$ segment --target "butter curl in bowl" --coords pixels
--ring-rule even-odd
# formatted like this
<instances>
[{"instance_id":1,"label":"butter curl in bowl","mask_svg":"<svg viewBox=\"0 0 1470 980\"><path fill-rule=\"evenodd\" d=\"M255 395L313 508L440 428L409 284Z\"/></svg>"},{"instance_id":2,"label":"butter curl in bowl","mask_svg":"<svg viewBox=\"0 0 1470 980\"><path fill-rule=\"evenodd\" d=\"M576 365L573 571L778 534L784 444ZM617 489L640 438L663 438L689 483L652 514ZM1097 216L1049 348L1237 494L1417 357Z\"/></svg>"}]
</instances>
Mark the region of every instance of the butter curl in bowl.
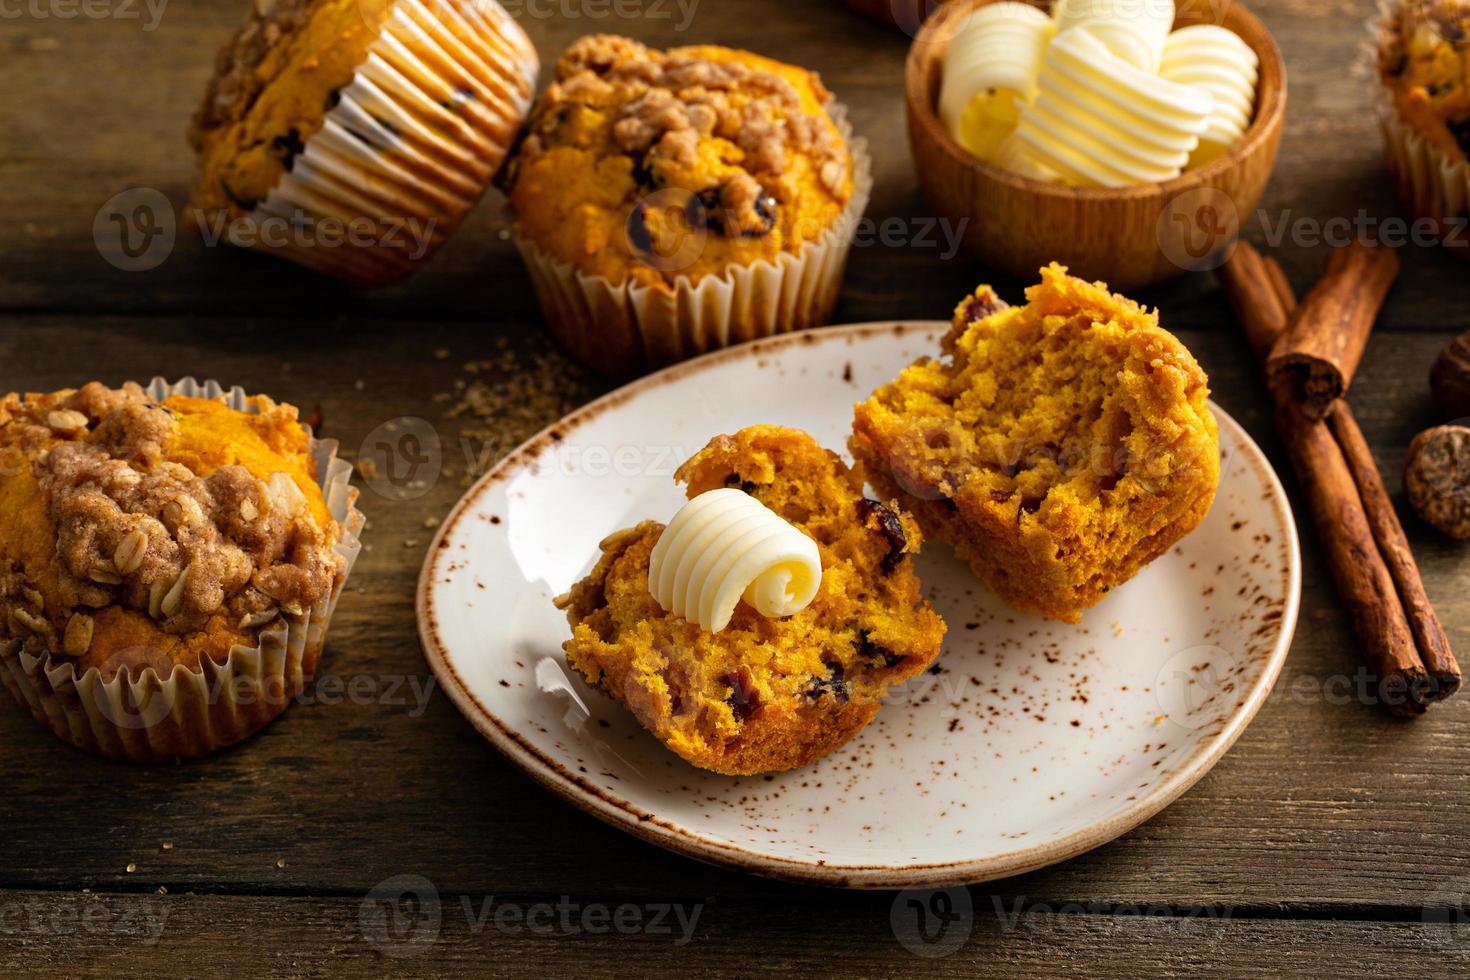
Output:
<instances>
[{"instance_id":1,"label":"butter curl in bowl","mask_svg":"<svg viewBox=\"0 0 1470 980\"><path fill-rule=\"evenodd\" d=\"M1048 17L1036 7L1007 0L955 0L942 6L914 40L905 72L910 146L921 183L938 216L963 229L966 249L988 264L1022 278L1055 260L1082 276L1128 290L1219 263L1263 192L1277 156L1286 101L1285 63L1265 27L1238 2L1206 9L1185 5L1172 19L1172 32L1161 31L1170 0L1141 0L1140 5L1099 4L1075 0ZM1031 40L1013 45L1007 57L982 59L991 69L1006 68L993 82L966 52L987 37L989 21ZM1242 130L1240 100L1243 86L1253 87ZM1153 15L1119 23L1116 13L1137 9Z\"/></svg>"}]
</instances>

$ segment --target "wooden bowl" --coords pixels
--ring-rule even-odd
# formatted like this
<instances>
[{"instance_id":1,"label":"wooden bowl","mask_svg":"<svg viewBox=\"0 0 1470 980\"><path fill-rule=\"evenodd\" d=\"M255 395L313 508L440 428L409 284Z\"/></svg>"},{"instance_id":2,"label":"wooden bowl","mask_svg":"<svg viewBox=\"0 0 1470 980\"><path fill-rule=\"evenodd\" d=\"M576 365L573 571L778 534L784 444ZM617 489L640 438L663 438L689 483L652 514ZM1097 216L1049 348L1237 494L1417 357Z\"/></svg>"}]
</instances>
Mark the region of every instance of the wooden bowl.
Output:
<instances>
[{"instance_id":1,"label":"wooden bowl","mask_svg":"<svg viewBox=\"0 0 1470 980\"><path fill-rule=\"evenodd\" d=\"M986 264L1028 281L1051 260L1063 263L1075 274L1125 290L1170 279L1190 270L1214 267L1263 193L1278 152L1286 103L1285 67L1280 51L1263 25L1241 3L1224 0L1203 4L1182 4L1175 26L1216 22L1238 34L1259 56L1260 70L1254 119L1239 144L1227 155L1168 181L1120 188L1071 188L1026 178L976 158L955 141L940 120L936 110L948 40L973 10L995 0L953 0L943 4L921 29L912 46L905 71L911 152L927 197L937 216L964 225L964 247Z\"/></svg>"},{"instance_id":2,"label":"wooden bowl","mask_svg":"<svg viewBox=\"0 0 1470 980\"><path fill-rule=\"evenodd\" d=\"M902 30L913 37L923 23L944 0L843 0L847 5L870 19Z\"/></svg>"}]
</instances>

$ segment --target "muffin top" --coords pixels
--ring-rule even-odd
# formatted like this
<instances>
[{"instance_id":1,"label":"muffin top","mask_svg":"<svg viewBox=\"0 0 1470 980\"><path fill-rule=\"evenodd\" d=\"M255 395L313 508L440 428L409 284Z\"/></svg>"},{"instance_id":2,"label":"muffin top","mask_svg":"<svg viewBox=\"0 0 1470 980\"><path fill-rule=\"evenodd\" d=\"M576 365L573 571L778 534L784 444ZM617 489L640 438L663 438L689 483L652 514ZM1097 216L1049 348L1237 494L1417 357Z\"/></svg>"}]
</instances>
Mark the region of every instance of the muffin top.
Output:
<instances>
[{"instance_id":1,"label":"muffin top","mask_svg":"<svg viewBox=\"0 0 1470 980\"><path fill-rule=\"evenodd\" d=\"M299 616L330 594L345 572L345 560L335 551L342 529L330 514L317 481L308 432L298 423L296 409L261 396L250 399L256 413L236 411L220 400L174 396L156 402L134 383L115 391L95 382L77 389L0 399L0 638L23 641L30 653L70 657L80 673L97 666L107 680L124 669L135 675L150 666L166 677L176 663L197 670L202 660L224 661L233 645L256 646L261 631L282 616Z\"/></svg>"},{"instance_id":2,"label":"muffin top","mask_svg":"<svg viewBox=\"0 0 1470 980\"><path fill-rule=\"evenodd\" d=\"M695 280L733 265L772 260L820 237L840 215L854 191L851 157L826 107L832 98L814 73L748 53L714 46L678 48L663 54L628 39L604 35L584 38L571 46L557 65L556 79L534 108L527 134L504 176L520 232L559 259L618 284L671 285L682 276Z\"/></svg>"},{"instance_id":3,"label":"muffin top","mask_svg":"<svg viewBox=\"0 0 1470 980\"><path fill-rule=\"evenodd\" d=\"M231 218L242 217L267 197L336 102L339 90L350 82L380 31L394 0L254 0L246 23L217 54L216 72L193 119L188 138L201 159L192 203L204 211L224 210Z\"/></svg>"},{"instance_id":4,"label":"muffin top","mask_svg":"<svg viewBox=\"0 0 1470 980\"><path fill-rule=\"evenodd\" d=\"M1380 71L1400 114L1453 160L1465 160L1470 143L1470 0L1401 0L1382 26L1379 53Z\"/></svg>"}]
</instances>

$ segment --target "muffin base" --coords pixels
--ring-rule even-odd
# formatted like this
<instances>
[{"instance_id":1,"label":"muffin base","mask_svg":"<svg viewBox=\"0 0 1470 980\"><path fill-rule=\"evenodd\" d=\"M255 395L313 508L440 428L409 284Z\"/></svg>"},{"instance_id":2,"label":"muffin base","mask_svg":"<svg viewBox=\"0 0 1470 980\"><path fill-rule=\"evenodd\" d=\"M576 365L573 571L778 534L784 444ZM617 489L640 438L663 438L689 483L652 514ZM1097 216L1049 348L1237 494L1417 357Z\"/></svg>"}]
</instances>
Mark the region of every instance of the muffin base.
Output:
<instances>
[{"instance_id":1,"label":"muffin base","mask_svg":"<svg viewBox=\"0 0 1470 980\"><path fill-rule=\"evenodd\" d=\"M477 202L507 154L534 95L539 63L535 48L521 27L493 0L446 0L431 7L425 0L399 0L351 82L272 192L246 215L219 229L220 213L195 213L202 230L243 247L268 251L324 273L361 285L381 285L404 278L445 241Z\"/></svg>"},{"instance_id":2,"label":"muffin base","mask_svg":"<svg viewBox=\"0 0 1470 980\"><path fill-rule=\"evenodd\" d=\"M1436 236L1462 258L1470 260L1470 178L1470 163L1450 159L1445 152L1404 121L1391 103L1386 101L1380 106L1379 113L1384 140L1386 161L1394 180L1397 197L1414 218L1434 222Z\"/></svg>"},{"instance_id":3,"label":"muffin base","mask_svg":"<svg viewBox=\"0 0 1470 980\"><path fill-rule=\"evenodd\" d=\"M782 253L775 261L731 266L722 274L705 276L697 281L681 276L673 285L641 286L630 279L620 283L586 273L556 258L520 233L513 236L526 264L546 323L558 343L580 362L610 377L630 377L733 344L829 323L837 301L849 251L872 190L872 167L865 140L853 138L845 106L835 103L827 108L849 149L853 164L853 194L844 210L820 238L802 245L799 254Z\"/></svg>"},{"instance_id":4,"label":"muffin base","mask_svg":"<svg viewBox=\"0 0 1470 980\"><path fill-rule=\"evenodd\" d=\"M350 486L351 464L336 458L337 441L312 439L311 446L327 508L342 527L342 537L335 549L346 561L341 583L299 617L283 614L278 622L262 633L257 647L234 646L224 664L205 659L197 671L177 664L166 679L150 666L135 677L125 670L107 681L96 666L78 676L74 664L54 652L38 657L25 652L17 641L0 644L0 679L19 704L63 740L84 751L110 758L142 763L207 755L254 734L283 712L316 669L332 614L361 548L360 534L366 518L356 509L357 490ZM157 377L145 389L157 401L174 394L192 397L225 397L236 411L250 411L244 390L186 378L172 385Z\"/></svg>"},{"instance_id":5,"label":"muffin base","mask_svg":"<svg viewBox=\"0 0 1470 980\"><path fill-rule=\"evenodd\" d=\"M1388 89L1381 82L1377 108L1384 143L1386 164L1394 181L1396 196L1413 218L1433 222L1435 236L1463 258L1470 260L1470 166L1469 162L1454 160L1405 120L1399 112ZM1391 0L1379 0L1375 16L1368 21L1367 34L1360 50L1362 68L1378 79L1379 53L1392 26L1395 8Z\"/></svg>"}]
</instances>

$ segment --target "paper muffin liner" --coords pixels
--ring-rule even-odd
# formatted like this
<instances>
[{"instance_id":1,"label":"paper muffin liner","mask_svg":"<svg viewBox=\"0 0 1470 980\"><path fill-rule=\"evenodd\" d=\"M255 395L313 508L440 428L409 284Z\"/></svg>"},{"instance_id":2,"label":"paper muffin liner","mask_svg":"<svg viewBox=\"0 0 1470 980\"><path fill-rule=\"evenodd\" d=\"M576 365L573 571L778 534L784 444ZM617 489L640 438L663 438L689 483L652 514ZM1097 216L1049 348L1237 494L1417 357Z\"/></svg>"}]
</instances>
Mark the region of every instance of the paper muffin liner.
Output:
<instances>
[{"instance_id":1,"label":"paper muffin liner","mask_svg":"<svg viewBox=\"0 0 1470 980\"><path fill-rule=\"evenodd\" d=\"M596 370L615 377L631 376L737 343L828 323L836 305L850 248L874 184L866 140L854 139L844 105L833 103L828 110L850 152L853 169L853 194L842 212L819 238L804 243L797 254L783 253L775 260L728 266L724 272L699 278L679 277L673 285L643 286L630 280L620 283L584 272L556 258L519 232L512 234L526 264L545 320L556 340L576 358Z\"/></svg>"},{"instance_id":2,"label":"paper muffin liner","mask_svg":"<svg viewBox=\"0 0 1470 980\"><path fill-rule=\"evenodd\" d=\"M247 247L267 250L330 275L367 286L402 279L448 238L479 199L508 152L533 99L539 63L532 41L496 0L396 0L381 33L336 103L268 197L229 229L229 240Z\"/></svg>"},{"instance_id":3,"label":"paper muffin liner","mask_svg":"<svg viewBox=\"0 0 1470 980\"><path fill-rule=\"evenodd\" d=\"M1436 235L1464 258L1470 259L1470 243L1467 239L1466 217L1470 215L1470 163L1453 159L1401 116L1386 86L1381 85L1382 93L1378 103L1378 111L1385 149L1385 160L1394 181L1397 196L1412 217L1434 222ZM1375 17L1368 22L1369 38L1363 49L1366 65L1376 79L1379 75L1378 55L1395 10L1394 2L1381 2Z\"/></svg>"},{"instance_id":4,"label":"paper muffin liner","mask_svg":"<svg viewBox=\"0 0 1470 980\"><path fill-rule=\"evenodd\" d=\"M1391 102L1386 101L1380 108L1380 118L1385 144L1385 154L1398 197L1415 218L1433 220L1439 238L1456 246L1453 250L1470 260L1470 250L1466 246L1466 216L1470 214L1470 163L1450 159L1447 154L1403 120Z\"/></svg>"},{"instance_id":5,"label":"paper muffin liner","mask_svg":"<svg viewBox=\"0 0 1470 980\"><path fill-rule=\"evenodd\" d=\"M337 441L310 439L325 504L343 531L335 550L347 563L338 586L298 617L284 613L260 635L257 647L234 646L223 664L202 657L199 671L177 664L166 679L150 666L135 677L126 669L107 681L96 666L78 676L74 665L54 652L37 657L25 652L20 641L0 642L0 679L18 702L63 740L90 753L135 762L155 762L203 755L222 749L260 730L285 710L316 668L333 611L359 553L364 516L356 507L357 490L350 486L351 464L336 458ZM198 382L188 377L172 385L157 377L145 389L157 401L174 394L211 398L224 395L231 408L254 412L240 386L226 390L215 381Z\"/></svg>"}]
</instances>

